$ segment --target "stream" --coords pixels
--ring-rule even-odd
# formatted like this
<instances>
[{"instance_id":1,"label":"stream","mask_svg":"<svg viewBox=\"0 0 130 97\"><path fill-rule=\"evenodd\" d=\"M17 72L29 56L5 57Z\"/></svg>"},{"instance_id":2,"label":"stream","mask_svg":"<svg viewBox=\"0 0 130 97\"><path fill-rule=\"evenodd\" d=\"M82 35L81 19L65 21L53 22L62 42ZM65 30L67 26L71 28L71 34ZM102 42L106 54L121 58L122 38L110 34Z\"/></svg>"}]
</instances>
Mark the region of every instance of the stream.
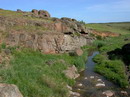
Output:
<instances>
[{"instance_id":1,"label":"stream","mask_svg":"<svg viewBox=\"0 0 130 97\"><path fill-rule=\"evenodd\" d=\"M81 77L77 78L75 86L74 85L72 91L76 93L79 93L80 95L81 96L77 95L73 95L70 97L130 97L130 90L126 89L127 90L120 89L119 86L116 85L106 79L102 76L97 73L94 72L94 68L95 64L93 61L93 57L98 54L100 53L97 51L93 51L95 52L91 52L89 55L86 65L86 69L84 71L80 73L80 76Z\"/></svg>"}]
</instances>

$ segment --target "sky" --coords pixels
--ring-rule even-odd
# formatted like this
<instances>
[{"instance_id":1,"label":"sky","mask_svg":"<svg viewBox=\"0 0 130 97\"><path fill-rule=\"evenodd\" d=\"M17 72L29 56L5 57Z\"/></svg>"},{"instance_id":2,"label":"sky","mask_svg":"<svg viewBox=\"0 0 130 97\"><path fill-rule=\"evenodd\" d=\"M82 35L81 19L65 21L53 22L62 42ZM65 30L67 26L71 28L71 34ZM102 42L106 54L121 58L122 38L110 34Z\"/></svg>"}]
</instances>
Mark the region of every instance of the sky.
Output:
<instances>
[{"instance_id":1,"label":"sky","mask_svg":"<svg viewBox=\"0 0 130 97\"><path fill-rule=\"evenodd\" d=\"M87 23L97 23L114 22L119 22L130 21L130 0L0 0L0 8L9 10L13 10L15 11L18 9L20 9L24 11L31 11L32 9L36 9L40 10L41 9L46 10L50 13L52 17L59 17L57 18L65 17L74 18L81 21L82 20L86 22Z\"/></svg>"}]
</instances>

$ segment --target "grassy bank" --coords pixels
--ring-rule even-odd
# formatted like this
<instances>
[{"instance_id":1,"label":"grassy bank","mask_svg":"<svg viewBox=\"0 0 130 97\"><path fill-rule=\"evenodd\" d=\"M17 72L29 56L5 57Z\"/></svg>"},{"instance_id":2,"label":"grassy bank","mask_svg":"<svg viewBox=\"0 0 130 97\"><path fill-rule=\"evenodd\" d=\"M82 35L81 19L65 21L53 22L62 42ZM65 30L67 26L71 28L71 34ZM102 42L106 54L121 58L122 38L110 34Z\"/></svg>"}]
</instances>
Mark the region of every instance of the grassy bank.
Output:
<instances>
[{"instance_id":1,"label":"grassy bank","mask_svg":"<svg viewBox=\"0 0 130 97\"><path fill-rule=\"evenodd\" d=\"M6 62L2 62L0 65L0 82L3 83L14 84L18 86L24 97L68 97L68 91L66 87L67 84L71 86L74 85L75 81L72 79L67 78L64 74L63 71L67 69L67 67L74 65L80 70L84 68L84 66L87 56L86 58L87 54L86 48L84 48L82 49L86 52L81 56L71 56L68 54L64 54L54 55L48 54L48 55L40 53L39 51L35 51L27 49L7 48L11 50L11 54L5 57L11 56L11 58L8 65ZM7 49L5 45L4 47L3 44L1 48L1 53L6 49Z\"/></svg>"},{"instance_id":2,"label":"grassy bank","mask_svg":"<svg viewBox=\"0 0 130 97\"><path fill-rule=\"evenodd\" d=\"M101 74L107 78L109 80L113 81L114 83L119 85L120 87L125 88L129 86L129 84L127 80L127 77L125 71L125 65L121 58L119 57L121 56L117 56L113 54L112 58L109 57L112 55L107 54L110 52L116 50L120 50L124 44L130 43L130 40L125 41L125 39L129 39L130 37L129 33L128 35L123 35L119 37L107 38L103 40L96 40L94 43L95 46L99 48L100 54L95 57L94 60L97 64L95 68L95 71ZM130 60L129 58L128 60Z\"/></svg>"}]
</instances>

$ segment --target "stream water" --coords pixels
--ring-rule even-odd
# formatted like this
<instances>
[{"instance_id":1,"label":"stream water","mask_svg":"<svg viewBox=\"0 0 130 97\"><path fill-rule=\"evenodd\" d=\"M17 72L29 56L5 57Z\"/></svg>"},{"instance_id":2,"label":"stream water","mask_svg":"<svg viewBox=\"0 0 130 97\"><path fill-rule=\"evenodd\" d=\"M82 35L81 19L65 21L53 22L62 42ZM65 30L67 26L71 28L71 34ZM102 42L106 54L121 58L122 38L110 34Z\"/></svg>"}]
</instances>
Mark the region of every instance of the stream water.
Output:
<instances>
[{"instance_id":1,"label":"stream water","mask_svg":"<svg viewBox=\"0 0 130 97\"><path fill-rule=\"evenodd\" d=\"M127 90L120 89L118 86L107 80L102 76L97 73L94 72L94 68L95 64L92 59L93 59L94 56L100 53L97 51L94 52L91 52L89 55L86 65L86 69L82 72L81 72L80 76L81 75L78 79L77 77L76 85L74 86L72 91L75 92L79 93L81 95L79 96L74 95L71 97L109 97L111 96L106 96L105 93L112 94L112 93L114 94L110 97L130 97L130 90L127 89Z\"/></svg>"}]
</instances>

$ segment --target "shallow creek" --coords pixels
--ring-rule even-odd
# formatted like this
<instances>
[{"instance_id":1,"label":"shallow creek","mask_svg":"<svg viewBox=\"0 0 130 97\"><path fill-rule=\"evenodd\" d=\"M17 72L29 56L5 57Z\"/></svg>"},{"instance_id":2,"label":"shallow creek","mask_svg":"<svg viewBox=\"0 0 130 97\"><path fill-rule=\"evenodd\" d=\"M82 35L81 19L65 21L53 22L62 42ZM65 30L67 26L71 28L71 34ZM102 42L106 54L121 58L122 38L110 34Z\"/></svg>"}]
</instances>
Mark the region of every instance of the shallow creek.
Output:
<instances>
[{"instance_id":1,"label":"shallow creek","mask_svg":"<svg viewBox=\"0 0 130 97\"><path fill-rule=\"evenodd\" d=\"M115 85L111 82L107 80L102 76L97 73L94 72L94 68L95 64L92 59L93 59L94 56L100 53L97 51L93 52L92 51L89 55L86 65L86 69L82 72L81 72L80 76L81 75L78 79L77 77L76 83L72 90L72 91L80 94L80 96L76 95L71 95L71 97L130 97L130 91L129 89L125 90L121 89L116 85Z\"/></svg>"}]
</instances>

